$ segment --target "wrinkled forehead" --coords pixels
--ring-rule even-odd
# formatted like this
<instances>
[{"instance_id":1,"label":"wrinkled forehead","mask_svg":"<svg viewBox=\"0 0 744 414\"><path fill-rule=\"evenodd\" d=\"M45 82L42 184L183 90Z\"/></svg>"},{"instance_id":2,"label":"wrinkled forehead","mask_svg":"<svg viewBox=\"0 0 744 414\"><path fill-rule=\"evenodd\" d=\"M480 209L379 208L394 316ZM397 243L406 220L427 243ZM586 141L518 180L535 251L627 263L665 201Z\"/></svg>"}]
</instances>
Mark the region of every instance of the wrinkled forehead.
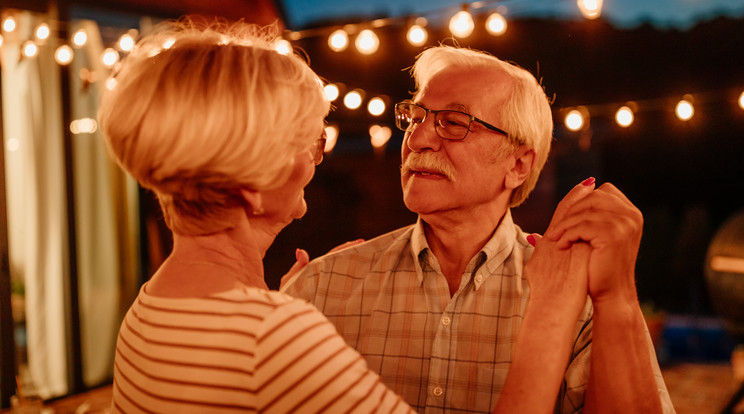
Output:
<instances>
[{"instance_id":1,"label":"wrinkled forehead","mask_svg":"<svg viewBox=\"0 0 744 414\"><path fill-rule=\"evenodd\" d=\"M512 87L512 80L507 74L495 67L482 67L468 68L454 67L440 70L422 83L420 88L414 96L414 101L432 109L452 109L467 112L482 119L496 121L500 118L500 110L509 97Z\"/></svg>"}]
</instances>

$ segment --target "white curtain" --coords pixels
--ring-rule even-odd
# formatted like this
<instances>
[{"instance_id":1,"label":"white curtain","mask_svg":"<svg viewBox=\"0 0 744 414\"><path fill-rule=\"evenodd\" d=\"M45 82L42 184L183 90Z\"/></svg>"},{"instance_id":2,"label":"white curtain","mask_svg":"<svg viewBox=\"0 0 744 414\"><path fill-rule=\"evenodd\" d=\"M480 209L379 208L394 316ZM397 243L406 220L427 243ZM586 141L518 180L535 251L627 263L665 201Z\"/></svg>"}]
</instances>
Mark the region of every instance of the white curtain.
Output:
<instances>
[{"instance_id":1,"label":"white curtain","mask_svg":"<svg viewBox=\"0 0 744 414\"><path fill-rule=\"evenodd\" d=\"M65 193L61 104L59 71L54 61L52 45L42 46L37 57L20 59L20 48L23 42L33 36L33 28L43 20L26 12L16 14L17 29L11 33L6 33L2 50L2 88L7 200L9 252L11 278L25 282L27 344L28 348L28 372L38 394L43 398L64 395L68 391L67 377L63 280L68 268L68 261Z\"/></svg>"}]
</instances>

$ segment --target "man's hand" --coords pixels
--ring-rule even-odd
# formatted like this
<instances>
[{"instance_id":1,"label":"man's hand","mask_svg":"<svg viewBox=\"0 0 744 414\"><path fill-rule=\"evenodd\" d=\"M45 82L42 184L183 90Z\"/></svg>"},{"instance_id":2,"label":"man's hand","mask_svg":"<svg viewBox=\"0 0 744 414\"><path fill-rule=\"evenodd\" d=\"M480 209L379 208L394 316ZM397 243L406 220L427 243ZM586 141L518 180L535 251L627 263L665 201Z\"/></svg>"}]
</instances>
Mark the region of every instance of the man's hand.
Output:
<instances>
[{"instance_id":1,"label":"man's hand","mask_svg":"<svg viewBox=\"0 0 744 414\"><path fill-rule=\"evenodd\" d=\"M587 242L592 249L589 261L589 292L596 307L600 302L618 300L622 303L637 303L635 283L635 264L642 234L643 220L641 212L612 184L606 183L590 194L572 203L560 220L552 225L545 237L556 242L559 248L567 249L577 242Z\"/></svg>"},{"instance_id":2,"label":"man's hand","mask_svg":"<svg viewBox=\"0 0 744 414\"><path fill-rule=\"evenodd\" d=\"M296 261L286 274L281 279L280 286L280 290L284 288L289 283L294 279L294 276L298 274L300 270L304 268L310 262L309 254L303 249L298 248L296 251ZM364 242L364 238L347 242L333 248L326 254L329 254Z\"/></svg>"}]
</instances>

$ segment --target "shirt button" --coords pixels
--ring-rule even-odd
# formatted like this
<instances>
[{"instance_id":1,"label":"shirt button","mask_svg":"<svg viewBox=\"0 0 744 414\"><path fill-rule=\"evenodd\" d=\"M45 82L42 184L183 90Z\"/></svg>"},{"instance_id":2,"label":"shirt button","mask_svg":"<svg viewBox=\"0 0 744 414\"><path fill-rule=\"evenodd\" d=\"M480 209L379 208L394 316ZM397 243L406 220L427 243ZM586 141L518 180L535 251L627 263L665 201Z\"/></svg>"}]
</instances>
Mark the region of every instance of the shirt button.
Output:
<instances>
[{"instance_id":1,"label":"shirt button","mask_svg":"<svg viewBox=\"0 0 744 414\"><path fill-rule=\"evenodd\" d=\"M446 326L450 325L451 320L448 316L444 316L441 320L442 325Z\"/></svg>"},{"instance_id":2,"label":"shirt button","mask_svg":"<svg viewBox=\"0 0 744 414\"><path fill-rule=\"evenodd\" d=\"M438 386L433 389L433 395L438 397L442 395L443 393L443 391L441 387Z\"/></svg>"},{"instance_id":3,"label":"shirt button","mask_svg":"<svg viewBox=\"0 0 744 414\"><path fill-rule=\"evenodd\" d=\"M479 284L483 281L483 276L481 274L477 274L475 277L475 282Z\"/></svg>"}]
</instances>

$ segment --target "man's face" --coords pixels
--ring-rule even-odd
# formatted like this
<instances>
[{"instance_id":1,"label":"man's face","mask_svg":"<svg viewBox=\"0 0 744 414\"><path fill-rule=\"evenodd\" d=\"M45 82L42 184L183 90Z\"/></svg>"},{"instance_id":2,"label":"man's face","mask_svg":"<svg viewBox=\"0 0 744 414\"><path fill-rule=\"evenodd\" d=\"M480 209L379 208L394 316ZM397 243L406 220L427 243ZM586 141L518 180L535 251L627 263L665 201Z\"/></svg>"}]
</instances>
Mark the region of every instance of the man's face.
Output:
<instances>
[{"instance_id":1,"label":"man's face","mask_svg":"<svg viewBox=\"0 0 744 414\"><path fill-rule=\"evenodd\" d=\"M459 210L464 212L483 213L495 208L506 208L511 190L504 186L504 177L509 168L510 157L499 157L499 151L507 137L491 131L475 121L471 125L470 131L464 140L453 141L440 138L435 131L434 114L428 113L425 121L406 133L402 147L402 159L401 180L405 204L410 210L423 216ZM437 110L451 109L468 113L496 127L500 126L499 109L505 101L511 83L505 74L492 70L484 69L446 69L433 77L416 98L416 103L428 109Z\"/></svg>"}]
</instances>

